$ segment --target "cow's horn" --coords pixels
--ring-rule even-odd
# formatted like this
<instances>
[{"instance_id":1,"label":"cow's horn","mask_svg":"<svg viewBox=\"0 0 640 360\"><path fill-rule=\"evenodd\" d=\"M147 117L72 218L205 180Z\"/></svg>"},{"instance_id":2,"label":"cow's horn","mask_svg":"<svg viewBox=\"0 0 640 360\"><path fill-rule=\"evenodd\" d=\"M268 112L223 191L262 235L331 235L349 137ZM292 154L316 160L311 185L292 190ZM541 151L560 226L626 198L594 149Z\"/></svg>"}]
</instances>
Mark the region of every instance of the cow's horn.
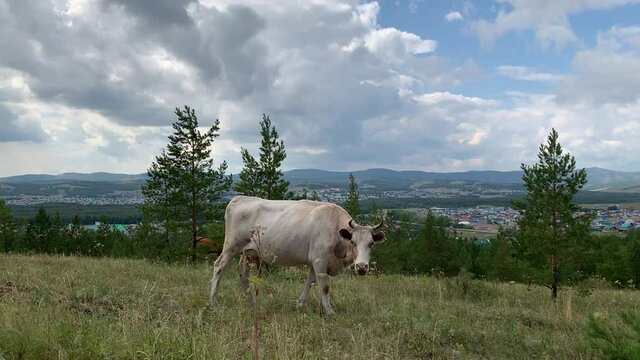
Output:
<instances>
[{"instance_id":1,"label":"cow's horn","mask_svg":"<svg viewBox=\"0 0 640 360\"><path fill-rule=\"evenodd\" d=\"M373 230L376 231L380 229L384 224L384 220L382 220L379 224L373 227Z\"/></svg>"},{"instance_id":2,"label":"cow's horn","mask_svg":"<svg viewBox=\"0 0 640 360\"><path fill-rule=\"evenodd\" d=\"M355 223L353 219L351 219L348 224L349 226L349 227L353 229L355 227Z\"/></svg>"}]
</instances>

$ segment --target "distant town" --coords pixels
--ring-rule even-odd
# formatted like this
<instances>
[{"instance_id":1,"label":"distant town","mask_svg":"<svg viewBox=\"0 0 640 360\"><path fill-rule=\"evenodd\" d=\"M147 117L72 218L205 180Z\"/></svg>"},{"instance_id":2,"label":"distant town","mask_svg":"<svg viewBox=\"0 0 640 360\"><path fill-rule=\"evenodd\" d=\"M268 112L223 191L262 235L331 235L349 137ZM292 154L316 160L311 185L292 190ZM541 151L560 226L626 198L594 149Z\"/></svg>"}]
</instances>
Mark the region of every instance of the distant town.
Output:
<instances>
[{"instance_id":1,"label":"distant town","mask_svg":"<svg viewBox=\"0 0 640 360\"><path fill-rule=\"evenodd\" d=\"M483 198L510 197L524 194L524 189L512 189L504 186L493 188L487 188L487 185L472 184L461 188L447 187L421 188L401 190L391 190L363 189L360 194L360 200L381 199L404 199L408 198L419 199L450 199L458 197L471 195ZM97 195L68 195L64 194L48 195L38 195L26 194L2 196L9 205L16 205L20 206L50 203L62 203L86 205L124 205L141 204L144 200L141 190L133 190L131 191L120 191L116 193ZM328 187L315 190L321 201L340 203L345 202L347 195L347 189L338 187ZM227 199L234 194L227 194Z\"/></svg>"},{"instance_id":2,"label":"distant town","mask_svg":"<svg viewBox=\"0 0 640 360\"><path fill-rule=\"evenodd\" d=\"M86 205L133 205L143 203L144 198L141 191L129 191L116 194L105 195L87 196L74 195L70 196L66 195L29 195L7 196L3 197L8 205L26 206L31 205L37 205L51 203L60 203Z\"/></svg>"},{"instance_id":3,"label":"distant town","mask_svg":"<svg viewBox=\"0 0 640 360\"><path fill-rule=\"evenodd\" d=\"M519 212L510 207L487 207L479 206L470 208L448 208L432 207L428 209L416 209L416 214L420 216L426 216L428 211L431 211L433 215L447 217L455 223L468 226L476 230L492 232L497 232L498 227L514 227L520 216ZM640 210L636 207L620 207L617 205L611 205L606 208L596 209L585 209L585 213L590 212L594 218L591 225L592 232L607 232L611 231L620 232L625 232L634 228L640 228Z\"/></svg>"},{"instance_id":4,"label":"distant town","mask_svg":"<svg viewBox=\"0 0 640 360\"><path fill-rule=\"evenodd\" d=\"M444 216L452 220L456 224L462 225L467 228L490 234L496 232L500 226L507 227L514 227L521 214L513 208L506 206L443 207L434 206L426 208L407 209L419 216L426 216L430 210L434 216ZM144 200L141 191L123 191L116 194L91 196L39 195L4 196L5 200L9 205L24 206L54 203L76 204L89 206L96 205L134 205L141 204ZM460 193L449 188L439 189L424 189L389 191L363 191L359 198L364 201L386 198L419 198L447 199L471 194L492 197L498 196L507 197L517 194L522 194L522 190L503 188L498 188L489 193L486 188L478 187L476 191ZM606 232L611 231L624 232L633 228L640 228L640 211L636 206L622 205L612 205L601 208L585 210L593 214L592 231L597 232ZM315 190L321 201L341 203L346 200L346 189L334 187ZM226 199L231 198L234 194L227 194Z\"/></svg>"}]
</instances>

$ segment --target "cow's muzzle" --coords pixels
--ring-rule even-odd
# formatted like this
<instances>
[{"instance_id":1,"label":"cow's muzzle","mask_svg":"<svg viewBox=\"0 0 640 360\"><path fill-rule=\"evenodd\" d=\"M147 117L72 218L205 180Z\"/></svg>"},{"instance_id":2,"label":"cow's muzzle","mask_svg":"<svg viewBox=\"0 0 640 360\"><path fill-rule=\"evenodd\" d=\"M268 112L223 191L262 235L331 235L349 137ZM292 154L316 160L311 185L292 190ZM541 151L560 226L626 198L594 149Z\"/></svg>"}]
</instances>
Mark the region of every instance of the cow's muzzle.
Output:
<instances>
[{"instance_id":1,"label":"cow's muzzle","mask_svg":"<svg viewBox=\"0 0 640 360\"><path fill-rule=\"evenodd\" d=\"M365 263L357 263L359 264L355 264L355 269L359 276L360 275L365 275L367 274L369 269L369 265Z\"/></svg>"}]
</instances>

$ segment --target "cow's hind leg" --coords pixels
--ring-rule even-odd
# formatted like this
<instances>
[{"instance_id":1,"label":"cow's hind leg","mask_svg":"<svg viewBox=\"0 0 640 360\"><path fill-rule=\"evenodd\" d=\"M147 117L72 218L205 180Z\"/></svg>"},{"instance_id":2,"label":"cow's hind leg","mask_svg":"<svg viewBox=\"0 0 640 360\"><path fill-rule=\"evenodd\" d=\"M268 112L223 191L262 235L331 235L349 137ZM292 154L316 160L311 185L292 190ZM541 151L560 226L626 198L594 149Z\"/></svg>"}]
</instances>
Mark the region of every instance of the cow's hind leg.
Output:
<instances>
[{"instance_id":1,"label":"cow's hind leg","mask_svg":"<svg viewBox=\"0 0 640 360\"><path fill-rule=\"evenodd\" d=\"M248 277L251 271L252 267L256 268L259 264L259 259L257 251L252 249L247 249L243 254L240 259L238 267L238 271L240 276L241 287L246 298L250 303L254 303L254 297L250 290L250 283Z\"/></svg>"},{"instance_id":2,"label":"cow's hind leg","mask_svg":"<svg viewBox=\"0 0 640 360\"><path fill-rule=\"evenodd\" d=\"M309 266L309 272L305 287L304 288L298 300L297 307L300 308L304 305L308 297L309 292L312 285L316 280L316 275L314 270L312 266Z\"/></svg>"},{"instance_id":3,"label":"cow's hind leg","mask_svg":"<svg viewBox=\"0 0 640 360\"><path fill-rule=\"evenodd\" d=\"M241 244L236 244L238 245L223 249L222 253L214 263L214 268L211 286L210 299L211 303L215 303L215 298L217 293L220 280L223 273L230 263L232 259L240 253L242 246Z\"/></svg>"},{"instance_id":4,"label":"cow's hind leg","mask_svg":"<svg viewBox=\"0 0 640 360\"><path fill-rule=\"evenodd\" d=\"M335 314L335 312L332 308L329 298L329 276L327 272L327 263L324 261L317 261L313 263L313 270L315 271L316 279L320 293L323 307L325 314L330 316Z\"/></svg>"}]
</instances>

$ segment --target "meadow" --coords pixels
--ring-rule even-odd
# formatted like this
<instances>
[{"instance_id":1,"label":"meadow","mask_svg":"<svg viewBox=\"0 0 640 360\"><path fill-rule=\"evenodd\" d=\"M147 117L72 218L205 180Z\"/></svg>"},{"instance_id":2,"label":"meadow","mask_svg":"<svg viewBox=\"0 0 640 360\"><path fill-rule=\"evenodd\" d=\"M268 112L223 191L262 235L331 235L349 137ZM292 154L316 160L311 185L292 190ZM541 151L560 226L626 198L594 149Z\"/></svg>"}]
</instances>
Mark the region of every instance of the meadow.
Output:
<instances>
[{"instance_id":1,"label":"meadow","mask_svg":"<svg viewBox=\"0 0 640 360\"><path fill-rule=\"evenodd\" d=\"M601 288L585 291L562 289L557 304L551 303L548 288L477 280L464 275L453 278L389 275L361 277L345 274L331 279L331 293L336 317L327 317L322 314L317 288L313 287L307 306L297 311L295 301L303 287L306 273L303 269L287 269L263 274L257 283L260 290L260 357L268 359L592 359L601 355L585 334L587 316L595 314L600 318L615 318L620 309L640 309L640 291ZM126 259L50 256L0 255L0 359L217 359L253 358L253 310L241 296L235 266L230 267L223 280L217 306L209 305L208 297L211 266L207 264L185 265Z\"/></svg>"}]
</instances>

